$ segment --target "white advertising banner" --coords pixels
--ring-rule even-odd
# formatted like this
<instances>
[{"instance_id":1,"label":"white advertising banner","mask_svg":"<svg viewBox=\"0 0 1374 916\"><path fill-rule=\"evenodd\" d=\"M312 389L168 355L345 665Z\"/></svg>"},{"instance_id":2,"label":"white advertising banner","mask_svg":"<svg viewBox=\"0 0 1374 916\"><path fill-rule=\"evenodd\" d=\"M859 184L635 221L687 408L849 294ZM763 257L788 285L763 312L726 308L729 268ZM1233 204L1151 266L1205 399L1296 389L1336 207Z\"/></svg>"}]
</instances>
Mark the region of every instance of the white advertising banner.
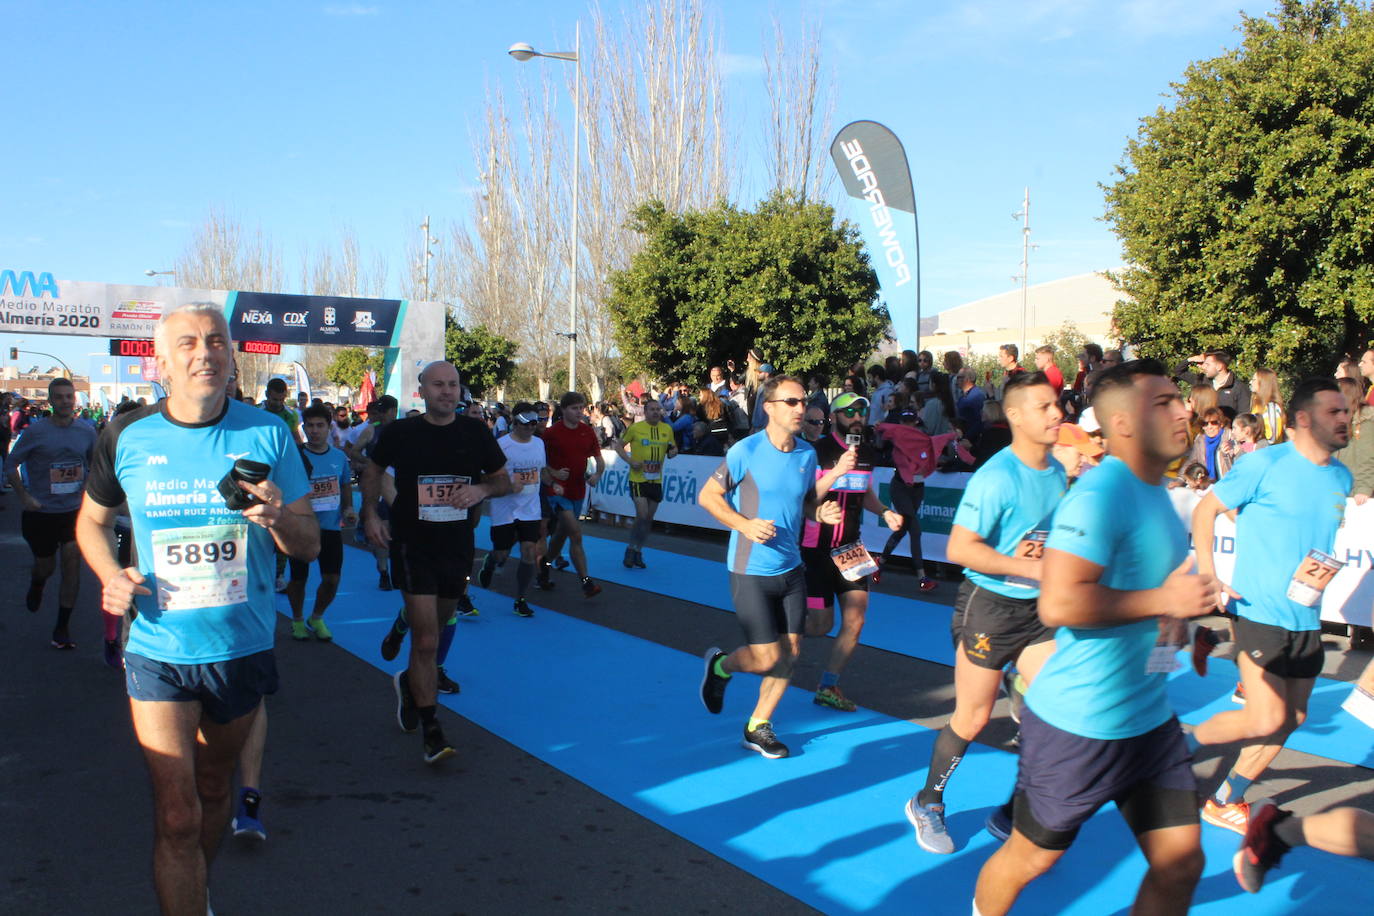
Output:
<instances>
[{"instance_id":1,"label":"white advertising banner","mask_svg":"<svg viewBox=\"0 0 1374 916\"><path fill-rule=\"evenodd\" d=\"M680 456L664 463L663 498L655 519L668 523L724 530L722 526L696 502L701 489L722 462L720 457ZM926 559L945 563L945 549L954 513L969 473L936 474L927 480L925 500L922 505L922 550ZM629 493L628 466L613 450L602 451L607 470L591 496L591 509L628 518L634 516L633 502ZM892 532L873 513L865 513L861 537L872 552L881 551ZM889 487L893 468L876 468L873 475L880 497L885 504L890 504ZM892 553L910 557L909 539L903 537Z\"/></svg>"},{"instance_id":2,"label":"white advertising banner","mask_svg":"<svg viewBox=\"0 0 1374 916\"><path fill-rule=\"evenodd\" d=\"M1367 575L1374 561L1374 501L1359 505L1348 499L1344 525L1338 530L1332 555L1345 564L1324 590L1320 607L1321 619L1328 622L1371 626L1371 617L1374 610L1374 576ZM1229 583L1234 575L1236 548L1234 522L1223 514L1215 520L1213 551L1215 568L1222 581ZM1191 530L1191 513L1206 493L1177 488L1169 492L1183 524Z\"/></svg>"},{"instance_id":3,"label":"white advertising banner","mask_svg":"<svg viewBox=\"0 0 1374 916\"><path fill-rule=\"evenodd\" d=\"M164 310L183 302L204 301L223 306L229 297L227 291L108 284L54 279L51 274L0 270L0 330L17 333L139 338L151 338L156 324Z\"/></svg>"}]
</instances>

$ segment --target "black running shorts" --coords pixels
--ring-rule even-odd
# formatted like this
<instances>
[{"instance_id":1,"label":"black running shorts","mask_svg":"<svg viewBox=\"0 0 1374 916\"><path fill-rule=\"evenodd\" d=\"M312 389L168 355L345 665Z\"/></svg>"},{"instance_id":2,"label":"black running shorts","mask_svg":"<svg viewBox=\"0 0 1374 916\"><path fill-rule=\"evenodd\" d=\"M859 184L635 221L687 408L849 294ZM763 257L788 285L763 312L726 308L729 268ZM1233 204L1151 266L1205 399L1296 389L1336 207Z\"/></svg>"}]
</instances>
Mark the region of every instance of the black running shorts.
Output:
<instances>
[{"instance_id":1,"label":"black running shorts","mask_svg":"<svg viewBox=\"0 0 1374 916\"><path fill-rule=\"evenodd\" d=\"M321 530L320 535L320 551L317 559L321 575L339 575L342 569L343 559L343 547L341 530ZM310 564L288 557L291 581L305 581L308 577Z\"/></svg>"},{"instance_id":2,"label":"black running shorts","mask_svg":"<svg viewBox=\"0 0 1374 916\"><path fill-rule=\"evenodd\" d=\"M633 499L643 498L652 502L661 502L663 497L662 484L657 481L647 481L641 482L629 481L629 487L630 493Z\"/></svg>"},{"instance_id":3,"label":"black running shorts","mask_svg":"<svg viewBox=\"0 0 1374 916\"><path fill-rule=\"evenodd\" d=\"M736 614L748 644L753 645L776 643L782 634L801 634L804 630L806 611L806 589L802 566L783 574L768 576L730 573L731 592Z\"/></svg>"},{"instance_id":4,"label":"black running shorts","mask_svg":"<svg viewBox=\"0 0 1374 916\"><path fill-rule=\"evenodd\" d=\"M1055 632L1041 623L1037 613L1037 598L1020 599L1003 596L964 579L957 593L951 624L951 637L956 650L962 645L966 658L976 666L998 671L1015 659L1026 647L1052 640Z\"/></svg>"},{"instance_id":5,"label":"black running shorts","mask_svg":"<svg viewBox=\"0 0 1374 916\"><path fill-rule=\"evenodd\" d=\"M465 541L437 541L428 539L421 541L409 542L393 538L390 547L391 578L394 586L405 594L432 595L445 599L456 599L464 595L472 564L473 552L471 529L465 527L459 530L467 532Z\"/></svg>"},{"instance_id":6,"label":"black running shorts","mask_svg":"<svg viewBox=\"0 0 1374 916\"><path fill-rule=\"evenodd\" d=\"M26 510L21 515L21 533L35 557L46 558L56 554L61 545L75 540L75 521L79 510L56 513L35 512Z\"/></svg>"},{"instance_id":7,"label":"black running shorts","mask_svg":"<svg viewBox=\"0 0 1374 916\"><path fill-rule=\"evenodd\" d=\"M1238 616L1233 623L1234 640L1238 654L1244 654L1265 671L1279 677L1294 679L1314 679L1321 673L1324 665L1324 651L1322 647L1320 630L1292 631L1282 627L1260 623Z\"/></svg>"},{"instance_id":8,"label":"black running shorts","mask_svg":"<svg viewBox=\"0 0 1374 916\"><path fill-rule=\"evenodd\" d=\"M490 535L493 551L510 551L517 542L534 542L539 540L541 520L516 520L508 524L490 527Z\"/></svg>"}]
</instances>

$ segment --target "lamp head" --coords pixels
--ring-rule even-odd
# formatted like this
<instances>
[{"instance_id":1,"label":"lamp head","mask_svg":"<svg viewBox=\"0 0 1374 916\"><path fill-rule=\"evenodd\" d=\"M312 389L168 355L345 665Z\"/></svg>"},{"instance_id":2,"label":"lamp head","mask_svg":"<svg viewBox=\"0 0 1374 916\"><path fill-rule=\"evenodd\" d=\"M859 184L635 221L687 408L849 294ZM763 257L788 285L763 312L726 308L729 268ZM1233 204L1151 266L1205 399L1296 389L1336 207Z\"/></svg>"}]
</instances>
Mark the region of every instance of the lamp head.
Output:
<instances>
[{"instance_id":1,"label":"lamp head","mask_svg":"<svg viewBox=\"0 0 1374 916\"><path fill-rule=\"evenodd\" d=\"M518 61L526 61L539 55L530 44L521 42L514 44L508 49L508 53Z\"/></svg>"}]
</instances>

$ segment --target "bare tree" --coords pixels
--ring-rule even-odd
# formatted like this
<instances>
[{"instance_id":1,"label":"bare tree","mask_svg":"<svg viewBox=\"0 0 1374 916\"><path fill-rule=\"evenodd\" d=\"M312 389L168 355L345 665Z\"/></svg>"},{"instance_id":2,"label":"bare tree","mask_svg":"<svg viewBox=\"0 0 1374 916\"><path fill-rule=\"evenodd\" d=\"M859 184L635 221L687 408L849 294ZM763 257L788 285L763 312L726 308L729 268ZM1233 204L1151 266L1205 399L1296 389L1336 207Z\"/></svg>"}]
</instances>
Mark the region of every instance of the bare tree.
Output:
<instances>
[{"instance_id":1,"label":"bare tree","mask_svg":"<svg viewBox=\"0 0 1374 916\"><path fill-rule=\"evenodd\" d=\"M180 286L191 288L272 292L281 290L283 278L280 252L259 227L248 231L238 220L221 209L213 209L196 231L186 248L174 263L175 275ZM235 353L239 383L245 393L255 394L270 372L272 359L266 355Z\"/></svg>"},{"instance_id":2,"label":"bare tree","mask_svg":"<svg viewBox=\"0 0 1374 916\"><path fill-rule=\"evenodd\" d=\"M381 297L385 293L388 270L385 259L379 253L370 258L364 257L356 231L346 226L340 230L337 242L306 253L302 256L300 290L305 294L370 298ZM301 363L315 386L325 383L327 369L334 359L336 348L317 345L301 346Z\"/></svg>"},{"instance_id":3,"label":"bare tree","mask_svg":"<svg viewBox=\"0 0 1374 916\"><path fill-rule=\"evenodd\" d=\"M820 30L819 22L803 19L797 47L790 46L782 20L775 14L772 19L773 35L772 48L764 53L765 76L770 115L767 125L767 156L773 190L791 189L807 200L824 200L833 185L833 171L828 166L828 148L834 104L833 79L822 77Z\"/></svg>"}]
</instances>

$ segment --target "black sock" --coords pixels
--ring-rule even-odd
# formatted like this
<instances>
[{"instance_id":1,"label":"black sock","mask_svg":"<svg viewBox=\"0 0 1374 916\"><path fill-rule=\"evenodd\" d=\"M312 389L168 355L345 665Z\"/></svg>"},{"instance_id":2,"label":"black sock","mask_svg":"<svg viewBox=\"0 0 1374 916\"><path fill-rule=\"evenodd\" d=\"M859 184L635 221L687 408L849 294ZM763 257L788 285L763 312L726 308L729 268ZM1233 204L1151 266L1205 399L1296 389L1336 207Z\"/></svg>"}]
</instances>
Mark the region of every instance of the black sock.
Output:
<instances>
[{"instance_id":1,"label":"black sock","mask_svg":"<svg viewBox=\"0 0 1374 916\"><path fill-rule=\"evenodd\" d=\"M520 562L517 568L517 597L525 597L535 573L535 564L532 563Z\"/></svg>"},{"instance_id":2,"label":"black sock","mask_svg":"<svg viewBox=\"0 0 1374 916\"><path fill-rule=\"evenodd\" d=\"M426 730L437 725L436 712L436 705L430 705L428 706L420 706L416 708L422 724Z\"/></svg>"},{"instance_id":3,"label":"black sock","mask_svg":"<svg viewBox=\"0 0 1374 916\"><path fill-rule=\"evenodd\" d=\"M244 787L241 792L241 802L245 812L248 816L257 819L259 807L261 800L261 795L256 789L249 787Z\"/></svg>"},{"instance_id":4,"label":"black sock","mask_svg":"<svg viewBox=\"0 0 1374 916\"><path fill-rule=\"evenodd\" d=\"M1272 836L1287 848L1307 845L1303 832L1301 819L1293 816L1290 812L1280 811L1278 818L1274 822L1272 828Z\"/></svg>"},{"instance_id":5,"label":"black sock","mask_svg":"<svg viewBox=\"0 0 1374 916\"><path fill-rule=\"evenodd\" d=\"M65 633L68 629L68 625L74 609L70 607L59 607L56 628L59 631Z\"/></svg>"},{"instance_id":6,"label":"black sock","mask_svg":"<svg viewBox=\"0 0 1374 916\"><path fill-rule=\"evenodd\" d=\"M944 790L949 779L965 755L970 742L961 737L947 724L938 734L933 750L926 784L917 797L917 803L923 807L942 802Z\"/></svg>"}]
</instances>

